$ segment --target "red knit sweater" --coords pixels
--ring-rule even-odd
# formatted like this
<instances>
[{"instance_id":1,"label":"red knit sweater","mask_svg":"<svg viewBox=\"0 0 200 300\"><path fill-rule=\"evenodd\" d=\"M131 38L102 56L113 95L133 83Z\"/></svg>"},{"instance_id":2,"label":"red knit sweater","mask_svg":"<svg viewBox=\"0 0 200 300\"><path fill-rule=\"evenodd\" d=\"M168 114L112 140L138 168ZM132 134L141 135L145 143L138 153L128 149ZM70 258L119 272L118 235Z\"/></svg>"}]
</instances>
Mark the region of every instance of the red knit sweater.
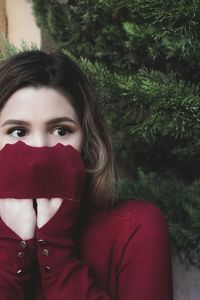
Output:
<instances>
[{"instance_id":1,"label":"red knit sweater","mask_svg":"<svg viewBox=\"0 0 200 300\"><path fill-rule=\"evenodd\" d=\"M41 228L36 228L35 239L24 241L16 234L0 219L0 299L7 300L99 300L172 300L172 286L170 248L167 225L161 212L153 205L145 201L130 200L109 211L93 209L89 211L80 208L79 202L64 199L60 207L53 217ZM75 229L74 223L79 228L79 235Z\"/></svg>"}]
</instances>

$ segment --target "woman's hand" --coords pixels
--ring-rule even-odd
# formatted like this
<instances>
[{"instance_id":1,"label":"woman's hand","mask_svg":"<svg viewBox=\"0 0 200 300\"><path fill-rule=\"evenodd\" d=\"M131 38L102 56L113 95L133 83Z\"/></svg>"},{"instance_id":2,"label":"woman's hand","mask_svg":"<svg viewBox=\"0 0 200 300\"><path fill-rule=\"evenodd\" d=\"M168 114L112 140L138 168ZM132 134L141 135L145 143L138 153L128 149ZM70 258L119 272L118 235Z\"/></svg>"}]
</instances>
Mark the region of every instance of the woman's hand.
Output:
<instances>
[{"instance_id":1,"label":"woman's hand","mask_svg":"<svg viewBox=\"0 0 200 300\"><path fill-rule=\"evenodd\" d=\"M38 228L40 228L44 225L52 218L59 208L63 200L60 198L53 198L49 199L45 198L38 198L36 199L37 203L37 224Z\"/></svg>"},{"instance_id":2,"label":"woman's hand","mask_svg":"<svg viewBox=\"0 0 200 300\"><path fill-rule=\"evenodd\" d=\"M33 200L29 199L22 199L7 198L3 199L0 199L0 216L4 223L21 238L25 240L27 240L33 238L35 233L36 221L36 215L35 211L33 207Z\"/></svg>"}]
</instances>

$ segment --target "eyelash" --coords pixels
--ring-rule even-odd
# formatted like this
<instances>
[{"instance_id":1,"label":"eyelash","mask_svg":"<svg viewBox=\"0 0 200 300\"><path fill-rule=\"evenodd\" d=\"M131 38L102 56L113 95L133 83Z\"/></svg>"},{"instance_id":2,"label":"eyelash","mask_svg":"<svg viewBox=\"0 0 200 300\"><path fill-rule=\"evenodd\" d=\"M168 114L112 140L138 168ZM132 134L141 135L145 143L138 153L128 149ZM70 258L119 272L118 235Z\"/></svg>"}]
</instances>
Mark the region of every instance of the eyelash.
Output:
<instances>
[{"instance_id":1,"label":"eyelash","mask_svg":"<svg viewBox=\"0 0 200 300\"><path fill-rule=\"evenodd\" d=\"M52 131L54 128L54 130L57 129L65 129L68 134L72 133L72 129L66 126L56 126L58 127L54 127L50 130ZM12 133L16 130L23 130L28 131L26 128L22 127L14 127L10 128L7 132L7 134L11 134Z\"/></svg>"}]
</instances>

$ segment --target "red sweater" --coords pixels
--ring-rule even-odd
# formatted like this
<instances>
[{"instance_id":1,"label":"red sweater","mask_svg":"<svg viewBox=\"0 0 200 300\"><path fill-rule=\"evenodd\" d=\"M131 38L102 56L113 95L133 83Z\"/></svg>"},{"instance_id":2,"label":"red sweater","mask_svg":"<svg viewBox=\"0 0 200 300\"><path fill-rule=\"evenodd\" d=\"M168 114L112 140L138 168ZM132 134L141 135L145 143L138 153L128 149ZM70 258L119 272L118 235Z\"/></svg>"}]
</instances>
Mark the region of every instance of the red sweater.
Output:
<instances>
[{"instance_id":1,"label":"red sweater","mask_svg":"<svg viewBox=\"0 0 200 300\"><path fill-rule=\"evenodd\" d=\"M127 201L111 211L101 211L95 210L91 211L89 218L82 231L79 246L79 253L75 252L68 257L66 247L72 247L66 244L65 240L57 240L53 229L62 226L62 205L50 221L40 229L37 229L36 244L33 240L23 241L1 221L0 226L0 259L1 263L0 274L0 291L1 299L6 300L36 299L41 300L62 300L66 299L75 300L109 300L113 299L128 300L172 300L172 286L170 252L167 226L163 216L155 206L145 201ZM36 250L37 258L33 256ZM35 265L36 271L31 267Z\"/></svg>"},{"instance_id":2,"label":"red sweater","mask_svg":"<svg viewBox=\"0 0 200 300\"><path fill-rule=\"evenodd\" d=\"M109 211L81 209L79 200L84 182L84 168L78 152L71 147L60 145L53 147L31 147L19 142L13 145L8 145L0 151L0 161L1 169L8 173L4 177L1 172L0 198L8 197L27 198L53 197L52 193L64 199L60 207L53 217L41 228L36 228L35 239L24 241L16 234L0 219L0 299L7 300L115 300L172 300L171 258L167 225L161 212L153 205L144 201L127 201ZM53 182L54 190L47 189L49 182ZM9 186L12 181L12 196L10 193ZM12 170L18 170L17 175Z\"/></svg>"}]
</instances>

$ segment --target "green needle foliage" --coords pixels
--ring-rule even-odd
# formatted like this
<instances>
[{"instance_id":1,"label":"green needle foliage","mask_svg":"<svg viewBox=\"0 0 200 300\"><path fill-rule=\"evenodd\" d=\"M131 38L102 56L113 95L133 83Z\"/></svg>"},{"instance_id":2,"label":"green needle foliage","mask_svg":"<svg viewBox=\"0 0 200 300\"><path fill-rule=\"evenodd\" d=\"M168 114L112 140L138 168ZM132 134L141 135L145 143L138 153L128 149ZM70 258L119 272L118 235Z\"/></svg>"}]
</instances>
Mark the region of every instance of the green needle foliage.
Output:
<instances>
[{"instance_id":1,"label":"green needle foliage","mask_svg":"<svg viewBox=\"0 0 200 300\"><path fill-rule=\"evenodd\" d=\"M58 48L64 49L69 56L78 63L91 81L100 107L106 119L113 138L113 142L116 156L126 167L126 171L119 182L119 197L124 198L145 198L155 203L165 213L169 226L173 252L179 255L184 261L200 266L200 150L200 90L199 86L200 70L200 32L199 28L200 12L200 2L183 0L170 1L156 0L98 0L67 0L32 0L33 11L39 26L51 36Z\"/></svg>"},{"instance_id":2,"label":"green needle foliage","mask_svg":"<svg viewBox=\"0 0 200 300\"><path fill-rule=\"evenodd\" d=\"M99 105L108 121L113 137L115 149L118 156L127 160L133 176L132 180L123 177L119 182L119 197L123 199L131 198L147 199L159 206L166 216L169 226L173 253L178 255L183 261L200 266L199 254L200 250L200 183L199 175L200 167L200 110L199 91L198 87L177 79L174 73L164 74L158 71L149 71L143 68L134 76L124 76L109 72L105 67L98 63L93 64L85 59L77 59L67 51L66 52L73 60L79 64L93 84Z\"/></svg>"},{"instance_id":3,"label":"green needle foliage","mask_svg":"<svg viewBox=\"0 0 200 300\"><path fill-rule=\"evenodd\" d=\"M33 9L38 25L48 32L59 47L66 48L76 56L80 56L85 57L94 62L96 60L103 62L111 68L119 73L123 71L133 73L143 66L165 72L174 70L179 76L189 80L198 80L199 76L200 53L198 50L200 47L200 33L199 29L200 11L200 2L195 0L191 1L183 0L169 1L161 0L126 0L122 1L114 0L106 0L102 1L92 0L55 1L49 0L32 0L33 5Z\"/></svg>"}]
</instances>

